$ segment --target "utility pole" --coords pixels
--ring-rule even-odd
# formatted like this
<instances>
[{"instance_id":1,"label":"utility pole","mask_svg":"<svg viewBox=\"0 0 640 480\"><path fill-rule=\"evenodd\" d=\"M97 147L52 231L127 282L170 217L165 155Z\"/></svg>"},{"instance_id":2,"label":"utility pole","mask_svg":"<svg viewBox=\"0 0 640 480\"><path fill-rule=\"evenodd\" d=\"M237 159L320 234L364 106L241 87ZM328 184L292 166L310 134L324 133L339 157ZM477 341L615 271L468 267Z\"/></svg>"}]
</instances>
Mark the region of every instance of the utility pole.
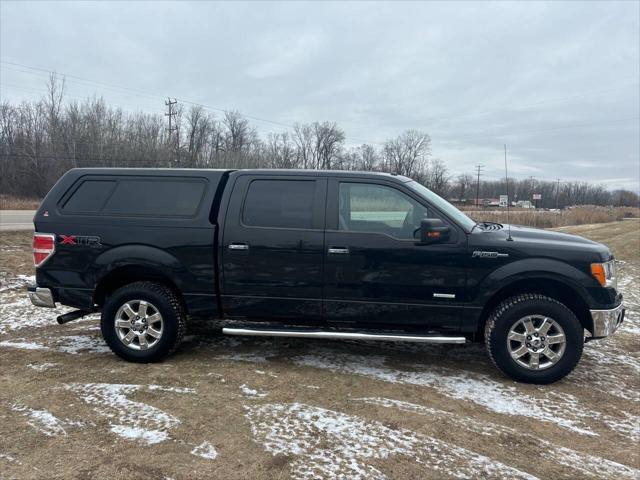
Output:
<instances>
[{"instance_id":1,"label":"utility pole","mask_svg":"<svg viewBox=\"0 0 640 480\"><path fill-rule=\"evenodd\" d=\"M480 164L476 165L477 174L477 178L476 199L476 207L478 207L479 203L479 195L480 181L480 177L482 173L482 168L483 170L484 166L485 165Z\"/></svg>"},{"instance_id":2,"label":"utility pole","mask_svg":"<svg viewBox=\"0 0 640 480\"><path fill-rule=\"evenodd\" d=\"M536 202L533 197L534 197L535 176L531 176L529 177L530 181L530 184L531 196L530 200L534 207L537 207Z\"/></svg>"},{"instance_id":3,"label":"utility pole","mask_svg":"<svg viewBox=\"0 0 640 480\"><path fill-rule=\"evenodd\" d=\"M164 115L168 117L168 141L170 148L172 147L177 162L177 152L178 148L177 141L177 133L178 127L174 120L177 115L177 110L173 107L177 104L177 100L174 97L173 101L169 96L165 104L168 108L168 112ZM176 140L174 143L172 140L173 132L176 131Z\"/></svg>"},{"instance_id":4,"label":"utility pole","mask_svg":"<svg viewBox=\"0 0 640 480\"><path fill-rule=\"evenodd\" d=\"M557 178L556 191L556 203L555 207L557 211L559 204L559 196L560 182L560 178Z\"/></svg>"}]
</instances>

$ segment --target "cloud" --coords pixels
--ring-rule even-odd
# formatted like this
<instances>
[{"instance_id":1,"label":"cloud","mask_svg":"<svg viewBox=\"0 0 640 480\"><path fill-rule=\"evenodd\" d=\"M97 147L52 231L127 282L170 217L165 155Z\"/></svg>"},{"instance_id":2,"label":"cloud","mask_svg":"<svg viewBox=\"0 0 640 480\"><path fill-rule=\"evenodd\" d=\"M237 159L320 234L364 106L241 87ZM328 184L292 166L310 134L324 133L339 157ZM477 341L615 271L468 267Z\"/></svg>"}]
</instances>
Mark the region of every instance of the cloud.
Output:
<instances>
[{"instance_id":1,"label":"cloud","mask_svg":"<svg viewBox=\"0 0 640 480\"><path fill-rule=\"evenodd\" d=\"M616 173L606 185L640 187L640 5L636 2L472 2L468 3L414 2L373 3L357 2L248 2L112 3L2 2L0 54L3 60L44 67L161 96L168 95L283 123L335 120L346 132L348 144L379 143L409 128L424 130L433 137L433 155L442 159L453 173L471 172L476 163L485 163L487 178L500 178L503 173L502 147L506 142L514 175L553 179L602 181L603 167ZM110 102L129 110L164 111L163 100L68 79L68 95L82 97L98 92ZM2 66L2 97L14 101L36 97L44 89L44 77ZM279 128L256 121L260 134Z\"/></svg>"}]
</instances>

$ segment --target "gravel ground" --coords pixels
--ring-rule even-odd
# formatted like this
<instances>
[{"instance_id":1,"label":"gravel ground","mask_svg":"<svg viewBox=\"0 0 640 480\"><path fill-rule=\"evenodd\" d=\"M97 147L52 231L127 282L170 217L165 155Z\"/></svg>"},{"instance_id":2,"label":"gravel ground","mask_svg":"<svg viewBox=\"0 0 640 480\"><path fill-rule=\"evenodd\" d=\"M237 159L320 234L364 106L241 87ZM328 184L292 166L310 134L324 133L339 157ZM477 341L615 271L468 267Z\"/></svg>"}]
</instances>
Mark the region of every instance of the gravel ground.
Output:
<instances>
[{"instance_id":1,"label":"gravel ground","mask_svg":"<svg viewBox=\"0 0 640 480\"><path fill-rule=\"evenodd\" d=\"M481 346L430 346L407 344L221 337L215 325L192 324L188 338L176 354L162 364L134 365L115 358L101 339L97 316L60 326L54 323L58 312L31 307L23 291L32 274L29 232L2 232L0 236L0 478L157 478L267 478L271 479L342 478L640 478L640 343L640 273L638 225L623 221L615 224L573 227L573 231L610 244L621 261L621 285L628 308L626 323L611 339L587 344L580 366L564 380L548 387L518 384L500 375L492 366Z\"/></svg>"}]
</instances>

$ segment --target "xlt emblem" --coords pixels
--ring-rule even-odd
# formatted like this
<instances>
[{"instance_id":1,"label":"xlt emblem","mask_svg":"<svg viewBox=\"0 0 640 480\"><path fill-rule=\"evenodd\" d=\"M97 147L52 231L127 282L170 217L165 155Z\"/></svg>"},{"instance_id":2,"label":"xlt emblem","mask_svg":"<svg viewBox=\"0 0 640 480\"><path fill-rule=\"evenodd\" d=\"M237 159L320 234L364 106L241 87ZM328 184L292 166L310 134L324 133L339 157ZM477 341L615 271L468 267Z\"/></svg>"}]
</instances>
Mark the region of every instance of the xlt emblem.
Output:
<instances>
[{"instance_id":1,"label":"xlt emblem","mask_svg":"<svg viewBox=\"0 0 640 480\"><path fill-rule=\"evenodd\" d=\"M509 254L496 252L488 251L474 251L472 255L472 258L492 258L509 257Z\"/></svg>"},{"instance_id":2,"label":"xlt emblem","mask_svg":"<svg viewBox=\"0 0 640 480\"><path fill-rule=\"evenodd\" d=\"M59 240L60 244L65 245L74 245L91 247L98 248L102 246L100 237L96 236L87 236L65 235L59 235Z\"/></svg>"}]
</instances>

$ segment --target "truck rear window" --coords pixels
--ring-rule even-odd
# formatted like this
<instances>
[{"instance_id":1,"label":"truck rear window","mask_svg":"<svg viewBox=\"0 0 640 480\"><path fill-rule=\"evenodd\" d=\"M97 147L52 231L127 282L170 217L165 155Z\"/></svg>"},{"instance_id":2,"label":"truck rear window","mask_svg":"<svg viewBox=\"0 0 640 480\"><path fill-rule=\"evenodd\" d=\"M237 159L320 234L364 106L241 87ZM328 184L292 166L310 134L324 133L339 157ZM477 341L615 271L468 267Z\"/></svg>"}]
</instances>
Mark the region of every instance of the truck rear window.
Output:
<instances>
[{"instance_id":1,"label":"truck rear window","mask_svg":"<svg viewBox=\"0 0 640 480\"><path fill-rule=\"evenodd\" d=\"M110 215L179 216L194 216L197 211L205 190L205 182L201 180L128 179L119 181L113 193L100 213Z\"/></svg>"},{"instance_id":2,"label":"truck rear window","mask_svg":"<svg viewBox=\"0 0 640 480\"><path fill-rule=\"evenodd\" d=\"M284 228L298 228L309 229L313 228L313 204L315 193L315 181L297 180L254 180L250 185L245 199L243 215L243 224L250 226Z\"/></svg>"}]
</instances>

